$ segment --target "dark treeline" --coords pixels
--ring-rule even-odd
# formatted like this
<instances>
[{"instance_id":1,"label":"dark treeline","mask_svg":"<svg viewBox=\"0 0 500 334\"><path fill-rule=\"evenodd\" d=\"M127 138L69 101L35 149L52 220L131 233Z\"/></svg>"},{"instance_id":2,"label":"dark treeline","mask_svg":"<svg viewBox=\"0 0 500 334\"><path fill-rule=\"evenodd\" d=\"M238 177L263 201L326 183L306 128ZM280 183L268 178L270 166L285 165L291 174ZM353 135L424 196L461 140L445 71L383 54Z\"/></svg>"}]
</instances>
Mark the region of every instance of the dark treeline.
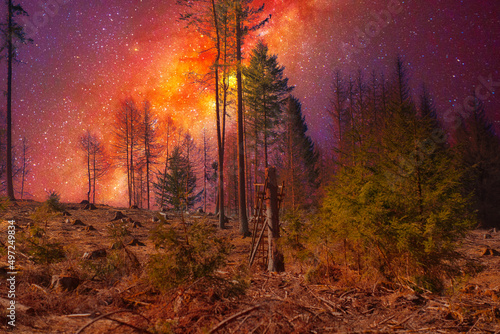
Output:
<instances>
[{"instance_id":1,"label":"dark treeline","mask_svg":"<svg viewBox=\"0 0 500 334\"><path fill-rule=\"evenodd\" d=\"M407 73L402 60L398 57L392 73L380 76L359 71L353 75L344 75L340 70L334 74L330 114L332 121L333 152L322 158L330 168L322 168L324 194L320 204L321 219L314 224L312 233L316 235L325 252L327 261L335 258L347 268L374 269L385 277L433 289L440 289L444 275L456 269L453 265L458 256L456 248L464 234L479 224L485 227L497 225L500 212L494 205L498 200L500 166L498 155L499 141L484 113L484 108L478 98L467 117L456 118L461 125L452 129L450 136L440 121L441 112L434 107L429 92L424 88L420 96L415 99L411 94Z\"/></svg>"}]
</instances>

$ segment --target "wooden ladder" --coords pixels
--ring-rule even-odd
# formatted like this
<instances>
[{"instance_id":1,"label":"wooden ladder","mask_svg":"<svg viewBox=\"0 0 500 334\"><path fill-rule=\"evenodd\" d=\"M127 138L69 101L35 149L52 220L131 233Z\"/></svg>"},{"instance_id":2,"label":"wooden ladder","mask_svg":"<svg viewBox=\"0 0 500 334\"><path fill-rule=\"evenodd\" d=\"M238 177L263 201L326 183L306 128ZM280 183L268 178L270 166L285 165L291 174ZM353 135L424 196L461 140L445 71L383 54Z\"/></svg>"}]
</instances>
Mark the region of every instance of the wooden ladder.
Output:
<instances>
[{"instance_id":1,"label":"wooden ladder","mask_svg":"<svg viewBox=\"0 0 500 334\"><path fill-rule=\"evenodd\" d=\"M250 267L255 261L267 268L269 254L268 241L268 236L269 230L266 217L265 208L267 181L267 179L264 184L254 184L255 190L255 213L250 222L253 226L252 241L249 263ZM278 208L281 208L281 203L284 197L284 181L283 185L278 187Z\"/></svg>"}]
</instances>

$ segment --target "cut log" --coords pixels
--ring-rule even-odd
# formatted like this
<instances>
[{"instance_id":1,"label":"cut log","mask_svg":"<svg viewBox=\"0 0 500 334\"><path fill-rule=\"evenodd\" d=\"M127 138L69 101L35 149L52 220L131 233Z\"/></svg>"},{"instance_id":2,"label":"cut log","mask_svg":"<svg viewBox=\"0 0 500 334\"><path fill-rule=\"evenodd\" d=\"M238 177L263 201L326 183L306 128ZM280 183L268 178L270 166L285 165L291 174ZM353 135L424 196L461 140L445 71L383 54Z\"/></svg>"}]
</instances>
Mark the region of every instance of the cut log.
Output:
<instances>
[{"instance_id":1,"label":"cut log","mask_svg":"<svg viewBox=\"0 0 500 334\"><path fill-rule=\"evenodd\" d=\"M86 226L86 224L84 224L81 220L77 219L71 224L74 226Z\"/></svg>"},{"instance_id":2,"label":"cut log","mask_svg":"<svg viewBox=\"0 0 500 334\"><path fill-rule=\"evenodd\" d=\"M91 204L87 204L84 208L84 210L96 210L97 208L94 204L90 203Z\"/></svg>"},{"instance_id":3,"label":"cut log","mask_svg":"<svg viewBox=\"0 0 500 334\"><path fill-rule=\"evenodd\" d=\"M65 275L53 275L52 278L51 284L51 288L56 290L71 291L75 290L78 286L79 286L80 282L79 278L71 276Z\"/></svg>"},{"instance_id":4,"label":"cut log","mask_svg":"<svg viewBox=\"0 0 500 334\"><path fill-rule=\"evenodd\" d=\"M107 256L107 253L105 249L98 249L91 252L85 252L82 258L85 259L89 260L94 259L105 257Z\"/></svg>"},{"instance_id":5,"label":"cut log","mask_svg":"<svg viewBox=\"0 0 500 334\"><path fill-rule=\"evenodd\" d=\"M125 218L126 218L126 214L125 216L121 211L116 211L114 216L112 220L111 218L111 221L119 220Z\"/></svg>"}]
</instances>

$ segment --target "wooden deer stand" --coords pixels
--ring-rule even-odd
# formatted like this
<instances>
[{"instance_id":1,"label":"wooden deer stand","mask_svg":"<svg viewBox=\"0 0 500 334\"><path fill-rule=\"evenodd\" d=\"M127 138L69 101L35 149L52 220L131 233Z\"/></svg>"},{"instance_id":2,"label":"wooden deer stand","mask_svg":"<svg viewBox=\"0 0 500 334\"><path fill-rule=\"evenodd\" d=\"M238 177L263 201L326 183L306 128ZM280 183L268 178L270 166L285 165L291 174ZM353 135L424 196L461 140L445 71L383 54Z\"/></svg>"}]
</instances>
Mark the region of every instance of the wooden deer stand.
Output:
<instances>
[{"instance_id":1,"label":"wooden deer stand","mask_svg":"<svg viewBox=\"0 0 500 334\"><path fill-rule=\"evenodd\" d=\"M270 272L280 272L284 271L284 258L279 248L277 243L280 236L279 215L279 209L284 196L284 182L282 186L277 186L276 169L273 167L266 168L264 184L255 184L255 215L252 219L253 227L251 251L249 262L250 266L256 261L267 267Z\"/></svg>"}]
</instances>

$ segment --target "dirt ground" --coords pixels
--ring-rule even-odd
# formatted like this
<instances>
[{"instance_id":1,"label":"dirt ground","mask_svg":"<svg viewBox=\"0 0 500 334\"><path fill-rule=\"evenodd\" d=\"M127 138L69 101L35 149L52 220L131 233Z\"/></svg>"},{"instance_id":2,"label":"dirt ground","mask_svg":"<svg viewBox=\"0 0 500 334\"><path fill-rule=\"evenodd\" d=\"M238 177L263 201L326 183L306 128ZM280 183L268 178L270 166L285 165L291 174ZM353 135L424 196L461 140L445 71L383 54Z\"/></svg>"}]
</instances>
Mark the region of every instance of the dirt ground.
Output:
<instances>
[{"instance_id":1,"label":"dirt ground","mask_svg":"<svg viewBox=\"0 0 500 334\"><path fill-rule=\"evenodd\" d=\"M500 252L500 232L477 230L468 235L460 251L478 270L478 274L460 278L442 294L415 291L382 283L366 284L346 283L318 284L306 283L302 269L290 263L286 264L286 272L279 274L268 273L255 266L243 275L248 285L243 293L229 293L228 289L248 258L251 238L239 237L236 222L230 221L227 228L219 234L229 237L234 246L227 265L219 274L220 280L200 280L162 294L150 286L144 276L144 268L150 254L155 252L153 243L149 238L150 232L158 223L153 220L158 212L136 209L114 208L99 204L95 210L84 209L84 204L64 204L68 216L58 215L50 218L44 228L47 238L61 243L67 256L64 261L48 265L36 264L26 255L16 252L16 327L9 326L7 317L9 268L7 253L9 220L14 220L16 225L17 242L22 242L21 235L34 222L30 217L40 204L35 202L19 202L0 214L0 238L2 250L0 260L0 302L2 306L0 324L0 332L31 333L314 333L500 333ZM109 275L106 280L90 276L87 269L82 266L82 259L97 250L110 250L114 245L108 229L117 211L122 212L132 233L127 242L126 251L132 262L138 262L137 268L127 268L118 276ZM202 220L209 224L217 224L216 219L202 214L192 214L185 217L187 222ZM174 221L179 218L167 212L167 220ZM57 274L60 280L52 282Z\"/></svg>"}]
</instances>

